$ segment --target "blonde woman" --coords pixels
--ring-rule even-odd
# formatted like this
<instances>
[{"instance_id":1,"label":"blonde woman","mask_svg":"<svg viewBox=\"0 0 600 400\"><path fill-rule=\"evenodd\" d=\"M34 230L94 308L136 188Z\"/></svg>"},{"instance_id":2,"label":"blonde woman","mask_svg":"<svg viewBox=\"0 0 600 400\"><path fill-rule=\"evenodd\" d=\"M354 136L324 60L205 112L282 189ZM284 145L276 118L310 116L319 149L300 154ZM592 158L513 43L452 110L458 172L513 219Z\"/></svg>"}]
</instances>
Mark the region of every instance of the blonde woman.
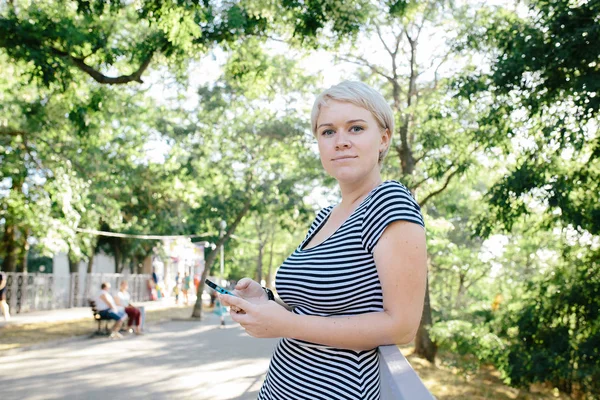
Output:
<instances>
[{"instance_id":1,"label":"blonde woman","mask_svg":"<svg viewBox=\"0 0 600 400\"><path fill-rule=\"evenodd\" d=\"M390 147L394 123L392 110L380 94L365 84L358 82L342 82L318 95L311 114L312 130L316 138L323 167L338 183L342 198L340 203L321 210L311 225L305 238L280 267L275 278L279 300L272 293L247 277L239 281L234 292L238 296L219 295L223 304L231 306L233 320L240 323L249 334L256 337L282 337L271 360L267 376L259 394L258 399L378 399L380 386L377 346L408 343L414 338L420 322L426 283L426 242L423 218L418 205L406 187L395 181L382 182L380 166Z\"/></svg>"}]
</instances>

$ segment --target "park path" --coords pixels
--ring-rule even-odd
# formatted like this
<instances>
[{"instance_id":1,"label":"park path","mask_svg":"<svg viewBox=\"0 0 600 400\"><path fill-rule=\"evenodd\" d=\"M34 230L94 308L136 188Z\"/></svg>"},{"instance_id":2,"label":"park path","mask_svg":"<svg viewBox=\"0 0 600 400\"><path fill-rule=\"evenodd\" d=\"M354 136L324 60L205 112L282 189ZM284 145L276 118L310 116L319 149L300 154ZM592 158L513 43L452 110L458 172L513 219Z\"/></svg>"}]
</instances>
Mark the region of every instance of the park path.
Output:
<instances>
[{"instance_id":1,"label":"park path","mask_svg":"<svg viewBox=\"0 0 600 400\"><path fill-rule=\"evenodd\" d=\"M201 322L188 320L171 321L149 327L149 332L143 336L128 336L121 340L110 340L104 337L84 338L0 356L0 398L4 400L40 399L193 399L198 400L255 399L266 372L271 354L278 340L272 339L257 339L250 337L236 324L229 321L225 329L219 329L218 318L213 314L206 314Z\"/></svg>"}]
</instances>

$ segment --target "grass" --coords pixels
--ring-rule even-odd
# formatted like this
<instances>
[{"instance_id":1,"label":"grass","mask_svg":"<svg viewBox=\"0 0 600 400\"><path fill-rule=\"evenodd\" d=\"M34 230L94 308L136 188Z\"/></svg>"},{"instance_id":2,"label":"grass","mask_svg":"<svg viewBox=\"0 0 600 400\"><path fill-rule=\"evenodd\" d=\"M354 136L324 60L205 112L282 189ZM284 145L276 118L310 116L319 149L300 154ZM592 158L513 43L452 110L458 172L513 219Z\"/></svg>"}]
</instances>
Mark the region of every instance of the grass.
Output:
<instances>
[{"instance_id":1,"label":"grass","mask_svg":"<svg viewBox=\"0 0 600 400\"><path fill-rule=\"evenodd\" d=\"M453 355L441 353L434 364L413 355L413 348L409 346L402 346L401 350L431 393L439 400L485 400L489 399L500 400L529 400L556 399L565 400L571 398L553 389L535 386L527 390L513 388L504 384L500 378L499 372L491 366L486 366L471 375L449 366L448 361L454 359Z\"/></svg>"},{"instance_id":2,"label":"grass","mask_svg":"<svg viewBox=\"0 0 600 400\"><path fill-rule=\"evenodd\" d=\"M97 329L97 322L90 318L66 321L16 325L8 325L0 329L0 354L4 351L43 343L58 340L79 336L90 335ZM165 320L174 319L189 318L192 312L192 306L180 306L161 309L149 310L146 311L146 325L151 325ZM110 328L112 323L108 323ZM101 326L104 327L104 321Z\"/></svg>"}]
</instances>

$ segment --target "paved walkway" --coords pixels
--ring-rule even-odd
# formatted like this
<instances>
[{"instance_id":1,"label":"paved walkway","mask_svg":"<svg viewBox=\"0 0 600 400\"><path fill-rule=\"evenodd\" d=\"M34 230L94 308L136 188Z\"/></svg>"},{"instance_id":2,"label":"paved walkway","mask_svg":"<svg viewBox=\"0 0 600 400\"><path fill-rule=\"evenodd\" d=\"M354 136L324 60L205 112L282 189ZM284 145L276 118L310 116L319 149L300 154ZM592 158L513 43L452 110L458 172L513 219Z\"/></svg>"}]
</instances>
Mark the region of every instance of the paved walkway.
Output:
<instances>
[{"instance_id":1,"label":"paved walkway","mask_svg":"<svg viewBox=\"0 0 600 400\"><path fill-rule=\"evenodd\" d=\"M251 338L236 324L228 320L229 325L224 329L219 329L217 316L207 313L202 321L171 321L151 326L148 334L141 336L129 336L121 340L110 340L104 337L78 339L57 345L50 344L41 348L22 351L0 357L0 396L1 400L24 399L189 399L202 400L255 399L267 369L270 357L277 340Z\"/></svg>"}]
</instances>

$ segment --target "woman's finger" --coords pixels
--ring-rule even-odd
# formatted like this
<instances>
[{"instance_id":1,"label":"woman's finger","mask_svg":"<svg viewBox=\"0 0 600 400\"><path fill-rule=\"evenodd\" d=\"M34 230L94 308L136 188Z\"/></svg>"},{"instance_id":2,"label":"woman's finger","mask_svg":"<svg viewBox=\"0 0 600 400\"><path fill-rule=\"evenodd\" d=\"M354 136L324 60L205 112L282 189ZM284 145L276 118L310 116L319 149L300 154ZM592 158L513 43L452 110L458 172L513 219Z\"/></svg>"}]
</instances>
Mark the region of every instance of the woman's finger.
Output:
<instances>
[{"instance_id":1,"label":"woman's finger","mask_svg":"<svg viewBox=\"0 0 600 400\"><path fill-rule=\"evenodd\" d=\"M245 328L244 325L245 324L248 322L248 315L242 312L237 312L239 313L232 313L231 315L231 319L241 325Z\"/></svg>"},{"instance_id":2,"label":"woman's finger","mask_svg":"<svg viewBox=\"0 0 600 400\"><path fill-rule=\"evenodd\" d=\"M230 306L234 306L238 308L240 310L247 311L253 308L253 305L240 297L223 294L221 294L220 297L221 298L223 303Z\"/></svg>"},{"instance_id":3,"label":"woman's finger","mask_svg":"<svg viewBox=\"0 0 600 400\"><path fill-rule=\"evenodd\" d=\"M236 284L235 289L238 290L242 290L247 289L250 284L253 281L249 278L243 278Z\"/></svg>"}]
</instances>

